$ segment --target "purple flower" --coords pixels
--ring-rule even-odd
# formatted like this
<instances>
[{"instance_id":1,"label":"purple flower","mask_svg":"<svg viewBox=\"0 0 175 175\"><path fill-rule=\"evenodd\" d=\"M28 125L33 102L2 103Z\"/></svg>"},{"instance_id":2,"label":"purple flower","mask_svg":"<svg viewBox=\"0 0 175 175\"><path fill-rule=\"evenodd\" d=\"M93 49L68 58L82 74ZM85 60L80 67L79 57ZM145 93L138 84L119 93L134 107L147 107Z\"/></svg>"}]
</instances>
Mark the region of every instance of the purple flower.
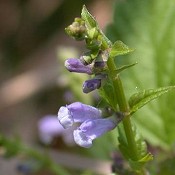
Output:
<instances>
[{"instance_id":1,"label":"purple flower","mask_svg":"<svg viewBox=\"0 0 175 175\"><path fill-rule=\"evenodd\" d=\"M100 110L96 108L89 105L84 104L79 102L75 102L71 104L66 106L63 106L59 109L58 114L58 119L61 125L65 128L67 128L71 126L76 122L81 123L87 120L91 120L101 118L101 114Z\"/></svg>"},{"instance_id":2,"label":"purple flower","mask_svg":"<svg viewBox=\"0 0 175 175\"><path fill-rule=\"evenodd\" d=\"M101 79L97 79L93 78L95 79L86 80L83 85L83 91L84 93L88 93L96 89L99 89L101 86Z\"/></svg>"},{"instance_id":3,"label":"purple flower","mask_svg":"<svg viewBox=\"0 0 175 175\"><path fill-rule=\"evenodd\" d=\"M57 116L52 115L48 115L44 117L39 120L38 124L38 128L40 140L44 143L48 144L49 143L50 143L55 136L61 135L64 130L64 129L59 123L56 117Z\"/></svg>"},{"instance_id":4,"label":"purple flower","mask_svg":"<svg viewBox=\"0 0 175 175\"><path fill-rule=\"evenodd\" d=\"M85 65L80 61L82 60L74 58L70 58L65 61L65 66L70 72L85 73L90 75L93 74L92 67L89 65Z\"/></svg>"},{"instance_id":5,"label":"purple flower","mask_svg":"<svg viewBox=\"0 0 175 175\"><path fill-rule=\"evenodd\" d=\"M106 62L102 61L95 61L94 66L96 68L102 68L106 67Z\"/></svg>"},{"instance_id":6,"label":"purple flower","mask_svg":"<svg viewBox=\"0 0 175 175\"><path fill-rule=\"evenodd\" d=\"M87 148L91 147L92 143L92 141L98 137L99 137L105 133L113 129L117 126L118 122L118 121L111 117L109 118L102 119L88 120L86 121L81 124L80 127L75 130L74 131L73 136L74 134L74 139L77 144L83 147Z\"/></svg>"},{"instance_id":7,"label":"purple flower","mask_svg":"<svg viewBox=\"0 0 175 175\"><path fill-rule=\"evenodd\" d=\"M42 118L38 121L38 125L39 139L45 144L50 144L53 140L55 137L60 136L62 137L65 143L69 145L73 145L74 143L73 139L73 135L72 133L74 128L68 129L70 130L65 130L61 124L59 123L56 115L48 115Z\"/></svg>"},{"instance_id":8,"label":"purple flower","mask_svg":"<svg viewBox=\"0 0 175 175\"><path fill-rule=\"evenodd\" d=\"M94 72L99 73L105 71L107 68L107 63L104 61L95 61L94 66Z\"/></svg>"},{"instance_id":9,"label":"purple flower","mask_svg":"<svg viewBox=\"0 0 175 175\"><path fill-rule=\"evenodd\" d=\"M58 118L60 123L64 128L68 128L74 124L75 123L79 123L80 125L73 133L74 137L74 141L79 145L83 147L88 148L92 145L92 141L98 137L115 128L119 122L123 119L124 115L121 113L116 113L116 115L111 117L106 118L102 118L102 112L98 109L94 107L80 103L81 102L76 102L69 105L61 107L58 112Z\"/></svg>"},{"instance_id":10,"label":"purple flower","mask_svg":"<svg viewBox=\"0 0 175 175\"><path fill-rule=\"evenodd\" d=\"M88 93L96 89L99 89L102 85L103 83L104 85L104 81L107 77L107 75L105 74L100 74L96 76L92 79L88 80L87 80L84 82L83 87L83 91L84 93Z\"/></svg>"}]
</instances>

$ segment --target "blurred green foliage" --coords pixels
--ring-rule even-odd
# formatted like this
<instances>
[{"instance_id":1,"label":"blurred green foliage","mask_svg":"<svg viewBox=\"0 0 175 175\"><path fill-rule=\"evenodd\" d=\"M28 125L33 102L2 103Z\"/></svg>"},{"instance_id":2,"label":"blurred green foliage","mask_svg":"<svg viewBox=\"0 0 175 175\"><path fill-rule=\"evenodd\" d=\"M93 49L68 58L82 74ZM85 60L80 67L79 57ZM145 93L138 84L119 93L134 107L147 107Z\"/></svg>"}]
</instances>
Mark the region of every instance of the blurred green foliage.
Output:
<instances>
[{"instance_id":1,"label":"blurred green foliage","mask_svg":"<svg viewBox=\"0 0 175 175\"><path fill-rule=\"evenodd\" d=\"M34 167L32 167L33 170L31 171L38 171L42 169L47 169L49 170L56 175L60 174L63 175L67 175L71 174L66 171L68 170L66 170L51 160L49 156L45 153L41 152L40 150L34 149L28 147L24 144L17 138L11 139L9 139L2 135L0 135L0 148L2 153L1 154L6 158L10 158L14 156L20 155L24 155L28 157L29 157L29 161L31 159L34 163ZM35 160L36 162L33 161Z\"/></svg>"},{"instance_id":2,"label":"blurred green foliage","mask_svg":"<svg viewBox=\"0 0 175 175\"><path fill-rule=\"evenodd\" d=\"M175 72L174 68L175 62L175 12L174 7L175 1L173 0L133 0L127 0L125 1L119 1L115 2L113 23L109 25L106 32L108 36L112 41L121 40L132 48L136 48L135 52L127 57L121 57L116 61L123 63L133 62L137 61L138 65L121 74L124 78L124 84L127 94L127 98L132 94L145 89L156 88L166 86L170 86L175 84ZM150 104L139 111L133 117L144 137L150 143L165 149L171 149L175 139L175 130L174 126L175 120L174 114L175 110L175 105L174 101L175 97L175 92L170 92L169 94Z\"/></svg>"}]
</instances>

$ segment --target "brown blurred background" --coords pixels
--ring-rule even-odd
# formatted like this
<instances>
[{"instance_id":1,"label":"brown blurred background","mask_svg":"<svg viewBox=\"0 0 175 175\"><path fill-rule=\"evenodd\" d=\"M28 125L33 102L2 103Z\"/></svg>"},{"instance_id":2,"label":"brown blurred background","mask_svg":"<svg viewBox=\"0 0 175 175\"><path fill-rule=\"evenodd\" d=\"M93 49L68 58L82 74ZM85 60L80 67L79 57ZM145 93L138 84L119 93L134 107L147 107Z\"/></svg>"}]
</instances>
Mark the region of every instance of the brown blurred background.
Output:
<instances>
[{"instance_id":1,"label":"brown blurred background","mask_svg":"<svg viewBox=\"0 0 175 175\"><path fill-rule=\"evenodd\" d=\"M79 49L81 54L82 49L84 45L81 43L77 43L65 35L64 28L72 22L74 17L80 16L82 5L85 4L92 14L96 17L99 24L102 29L111 22L112 6L113 1L111 0L60 0L12 0L1 0L0 3L0 132L10 137L19 136L24 143L31 145L37 140L37 123L38 119L47 114L57 114L58 109L64 101L63 93L65 89L58 83L59 71L59 67L64 66L59 64L59 58L57 58L57 48L64 46L73 46ZM9 161L7 162L0 158L0 175L15 174L14 170L15 160Z\"/></svg>"}]
</instances>

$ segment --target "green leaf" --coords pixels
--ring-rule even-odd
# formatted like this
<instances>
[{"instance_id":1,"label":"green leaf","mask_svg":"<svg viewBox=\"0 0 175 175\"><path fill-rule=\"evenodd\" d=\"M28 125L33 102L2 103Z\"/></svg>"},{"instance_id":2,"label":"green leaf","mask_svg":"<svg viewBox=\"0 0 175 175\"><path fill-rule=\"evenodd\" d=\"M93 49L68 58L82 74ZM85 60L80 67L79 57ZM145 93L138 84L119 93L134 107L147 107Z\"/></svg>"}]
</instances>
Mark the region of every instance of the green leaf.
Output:
<instances>
[{"instance_id":1,"label":"green leaf","mask_svg":"<svg viewBox=\"0 0 175 175\"><path fill-rule=\"evenodd\" d=\"M121 40L137 50L131 54L125 56L125 60L118 57L119 64L126 64L137 61L140 65L133 69L129 69L122 74L124 89L125 87L126 96L129 96L137 91L144 89L151 89L161 87L170 86L175 84L175 71L174 67L175 63L175 14L174 6L175 2L174 0L134 0L127 0L123 1L115 1L114 8L113 23L107 27L107 36L112 41ZM175 97L175 92L161 97L162 98L153 103L150 103L135 113L134 119L139 129L144 137L151 145L158 146L164 149L171 149L175 139L175 129L174 125L175 121L174 113L175 105L174 101Z\"/></svg>"},{"instance_id":2,"label":"green leaf","mask_svg":"<svg viewBox=\"0 0 175 175\"><path fill-rule=\"evenodd\" d=\"M166 93L175 88L175 86L170 86L168 87L164 87L156 89L153 89L145 90L141 92L136 93L130 97L129 102L129 103L131 110L130 109L131 114L132 114L145 105L155 99Z\"/></svg>"},{"instance_id":3,"label":"green leaf","mask_svg":"<svg viewBox=\"0 0 175 175\"><path fill-rule=\"evenodd\" d=\"M132 128L134 136L134 138L136 145L137 155L134 155L134 154L131 150L129 145L128 145L126 136L125 135L123 127L121 126L118 127L119 135L118 139L119 141L119 148L121 151L124 157L129 161L130 165L133 169L137 171L138 170L142 169L145 164L146 163L152 160L153 158L152 154L147 152L147 148L146 144L144 140L138 131L135 125L133 124L132 123ZM137 160L134 158L137 157Z\"/></svg>"},{"instance_id":4,"label":"green leaf","mask_svg":"<svg viewBox=\"0 0 175 175\"><path fill-rule=\"evenodd\" d=\"M127 139L124 131L123 126L119 125L118 127L118 131L119 135L118 138L119 144L119 148L125 158L128 160L132 157L133 157L132 155L132 151L131 154L129 151L131 150L127 148L129 147L127 143Z\"/></svg>"},{"instance_id":5,"label":"green leaf","mask_svg":"<svg viewBox=\"0 0 175 175\"><path fill-rule=\"evenodd\" d=\"M134 51L134 49L131 49L121 41L116 41L112 46L110 53L109 52L110 57L115 57L119 55L124 55Z\"/></svg>"},{"instance_id":6,"label":"green leaf","mask_svg":"<svg viewBox=\"0 0 175 175\"><path fill-rule=\"evenodd\" d=\"M85 24L88 30L87 31L90 35L92 40L92 38L93 38L91 34L91 32L95 31L93 32L96 32L93 34L97 35L98 35L98 36L97 40L101 43L102 41L102 49L106 50L105 49L110 45L111 45L111 42L106 36L100 29L98 26L98 24L93 16L90 14L85 5L84 5L82 9L81 18L82 16L82 18L85 22Z\"/></svg>"},{"instance_id":7,"label":"green leaf","mask_svg":"<svg viewBox=\"0 0 175 175\"><path fill-rule=\"evenodd\" d=\"M136 61L136 63L125 65L118 68L117 67L116 74L118 74L124 70L136 65L137 63Z\"/></svg>"},{"instance_id":8,"label":"green leaf","mask_svg":"<svg viewBox=\"0 0 175 175\"><path fill-rule=\"evenodd\" d=\"M98 28L97 23L94 17L90 14L85 5L84 5L82 9L81 16L82 18L85 22L86 26L88 30L95 28Z\"/></svg>"},{"instance_id":9,"label":"green leaf","mask_svg":"<svg viewBox=\"0 0 175 175\"><path fill-rule=\"evenodd\" d=\"M145 167L143 166L148 162L153 160L153 155L151 153L147 153L144 157L137 161L129 160L129 163L132 168L133 169L137 171L141 170L143 168L141 167Z\"/></svg>"},{"instance_id":10,"label":"green leaf","mask_svg":"<svg viewBox=\"0 0 175 175\"><path fill-rule=\"evenodd\" d=\"M88 38L92 39L97 38L98 34L98 29L95 27L87 31L88 35Z\"/></svg>"}]
</instances>

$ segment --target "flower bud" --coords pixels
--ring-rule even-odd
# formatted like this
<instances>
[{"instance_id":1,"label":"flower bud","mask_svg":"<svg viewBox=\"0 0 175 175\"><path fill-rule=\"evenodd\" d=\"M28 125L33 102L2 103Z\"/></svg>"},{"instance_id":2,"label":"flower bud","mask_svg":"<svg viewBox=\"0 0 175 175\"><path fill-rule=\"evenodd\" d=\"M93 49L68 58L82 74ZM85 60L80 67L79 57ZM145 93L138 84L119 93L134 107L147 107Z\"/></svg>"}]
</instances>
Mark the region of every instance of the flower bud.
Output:
<instances>
[{"instance_id":1,"label":"flower bud","mask_svg":"<svg viewBox=\"0 0 175 175\"><path fill-rule=\"evenodd\" d=\"M105 61L95 61L93 68L93 72L96 74L104 71L107 70L107 65Z\"/></svg>"},{"instance_id":2,"label":"flower bud","mask_svg":"<svg viewBox=\"0 0 175 175\"><path fill-rule=\"evenodd\" d=\"M83 85L83 91L84 93L88 93L96 89L99 89L101 86L101 79L97 79L93 78L95 79L86 80Z\"/></svg>"},{"instance_id":3,"label":"flower bud","mask_svg":"<svg viewBox=\"0 0 175 175\"><path fill-rule=\"evenodd\" d=\"M98 75L92 79L88 80L85 81L83 85L83 91L84 93L88 93L96 89L98 89L102 86L103 82L103 80L107 79L106 78L106 75L105 74L102 74Z\"/></svg>"},{"instance_id":4,"label":"flower bud","mask_svg":"<svg viewBox=\"0 0 175 175\"><path fill-rule=\"evenodd\" d=\"M80 61L82 60L74 58L70 58L65 61L65 66L67 69L68 70L71 72L84 73L89 74L89 75L93 74L92 69L90 65L85 65Z\"/></svg>"},{"instance_id":5,"label":"flower bud","mask_svg":"<svg viewBox=\"0 0 175 175\"><path fill-rule=\"evenodd\" d=\"M66 28L65 29L66 33L70 36L76 40L84 40L86 35L86 29L84 20L83 20L80 18L75 18L74 22Z\"/></svg>"}]
</instances>

